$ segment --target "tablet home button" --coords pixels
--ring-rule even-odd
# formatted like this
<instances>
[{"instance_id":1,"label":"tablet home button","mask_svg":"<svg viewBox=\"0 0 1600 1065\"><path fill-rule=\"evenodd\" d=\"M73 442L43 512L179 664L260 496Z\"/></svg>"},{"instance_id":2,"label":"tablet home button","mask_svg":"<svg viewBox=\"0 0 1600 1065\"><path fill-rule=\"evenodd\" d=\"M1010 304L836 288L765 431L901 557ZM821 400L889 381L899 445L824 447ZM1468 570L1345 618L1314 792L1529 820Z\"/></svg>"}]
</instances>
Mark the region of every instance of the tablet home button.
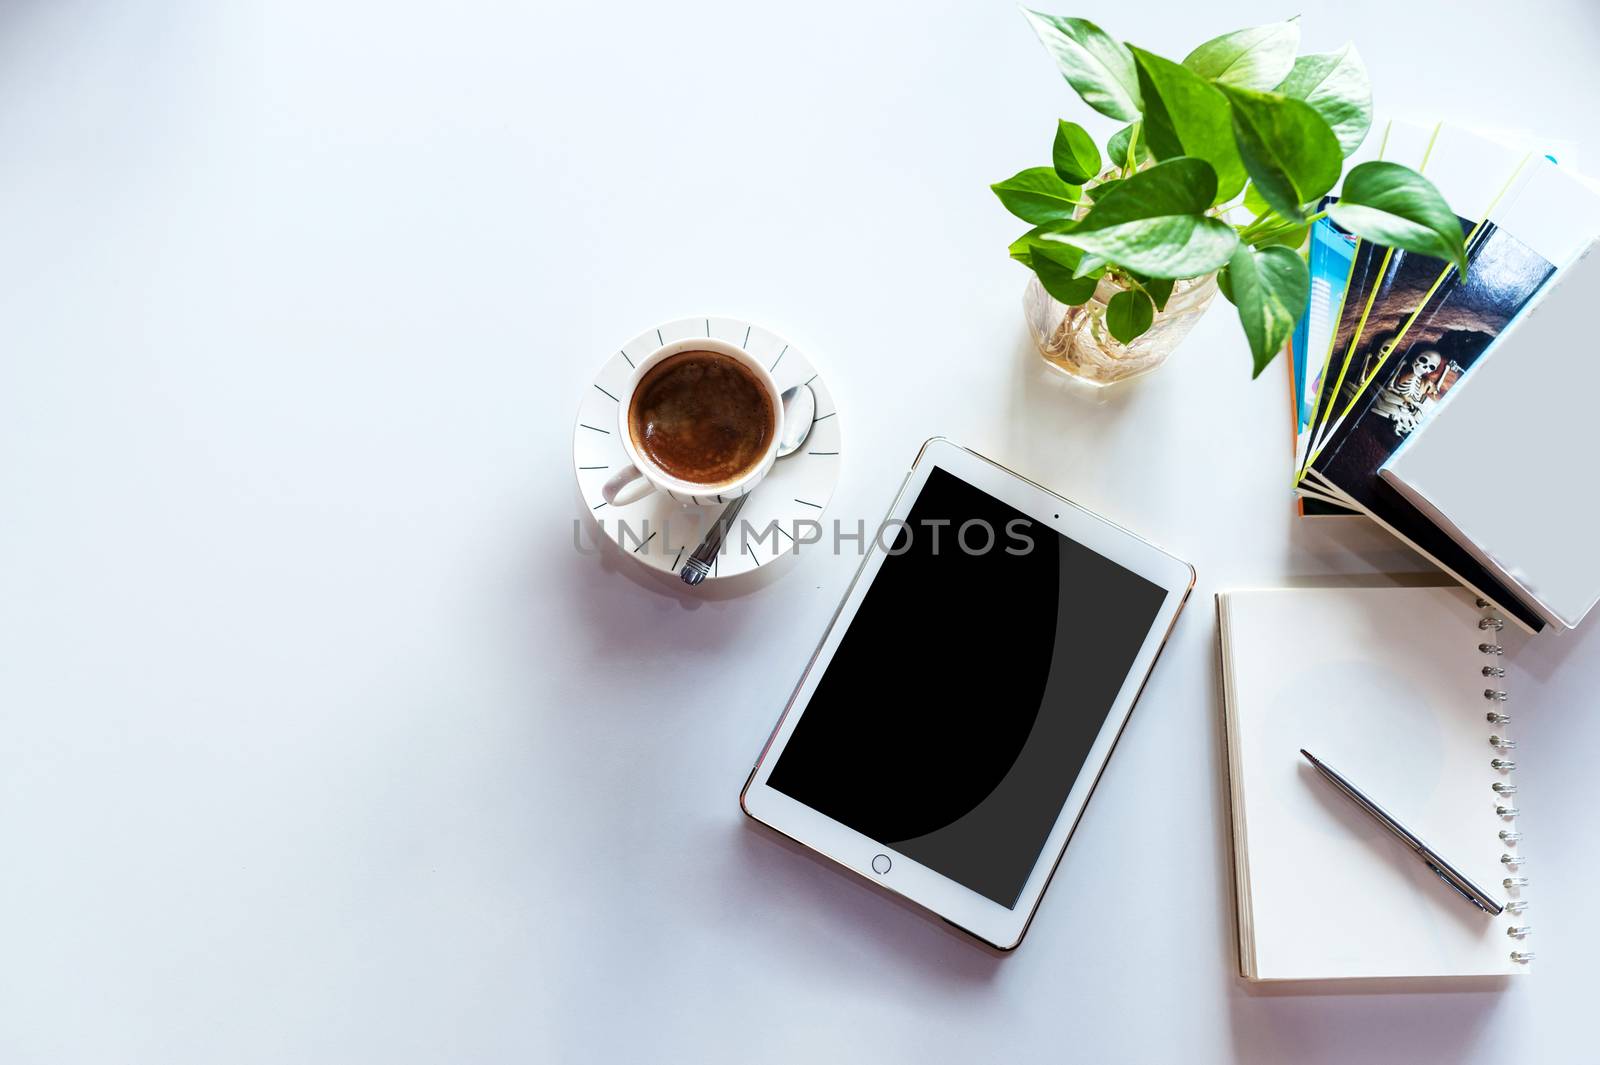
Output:
<instances>
[{"instance_id":1,"label":"tablet home button","mask_svg":"<svg viewBox=\"0 0 1600 1065\"><path fill-rule=\"evenodd\" d=\"M874 871L880 875L888 873L891 867L891 859L886 855L880 854L874 857L871 864Z\"/></svg>"}]
</instances>

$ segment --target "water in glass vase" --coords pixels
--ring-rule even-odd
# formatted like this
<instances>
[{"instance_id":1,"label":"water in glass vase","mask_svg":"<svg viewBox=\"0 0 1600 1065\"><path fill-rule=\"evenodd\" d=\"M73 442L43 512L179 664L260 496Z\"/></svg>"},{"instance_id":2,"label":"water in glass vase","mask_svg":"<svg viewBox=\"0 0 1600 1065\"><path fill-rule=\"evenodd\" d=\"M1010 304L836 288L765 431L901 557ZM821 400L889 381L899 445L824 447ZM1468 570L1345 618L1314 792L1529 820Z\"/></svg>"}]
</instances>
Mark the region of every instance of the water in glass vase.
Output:
<instances>
[{"instance_id":1,"label":"water in glass vase","mask_svg":"<svg viewBox=\"0 0 1600 1065\"><path fill-rule=\"evenodd\" d=\"M1048 365L1082 382L1100 387L1136 377L1158 368L1187 335L1211 303L1217 291L1215 274L1201 278L1178 280L1164 309L1156 312L1151 328L1126 345L1115 339L1105 327L1106 304L1121 288L1109 279L1102 279L1090 300L1079 306L1067 306L1051 298L1036 278L1031 279L1024 296L1025 317L1037 350Z\"/></svg>"}]
</instances>

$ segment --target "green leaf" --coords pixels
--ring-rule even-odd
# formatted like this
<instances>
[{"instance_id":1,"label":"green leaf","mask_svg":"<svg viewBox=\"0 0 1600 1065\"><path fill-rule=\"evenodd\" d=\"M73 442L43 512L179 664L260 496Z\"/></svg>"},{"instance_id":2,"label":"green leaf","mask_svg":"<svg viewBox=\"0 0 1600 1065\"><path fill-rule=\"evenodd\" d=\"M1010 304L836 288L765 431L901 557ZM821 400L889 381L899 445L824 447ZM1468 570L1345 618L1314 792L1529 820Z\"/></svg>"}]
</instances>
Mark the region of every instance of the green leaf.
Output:
<instances>
[{"instance_id":1,"label":"green leaf","mask_svg":"<svg viewBox=\"0 0 1600 1065\"><path fill-rule=\"evenodd\" d=\"M1034 246L1031 266L1046 291L1056 300L1066 305L1078 305L1087 301L1094 293L1098 284L1098 277L1077 277L1076 273L1083 257L1082 252L1075 247L1057 242L1038 241Z\"/></svg>"},{"instance_id":2,"label":"green leaf","mask_svg":"<svg viewBox=\"0 0 1600 1065\"><path fill-rule=\"evenodd\" d=\"M1031 267L1031 250L1030 246L1033 239L1046 230L1043 226L1036 226L1010 244L1008 248L1009 257Z\"/></svg>"},{"instance_id":3,"label":"green leaf","mask_svg":"<svg viewBox=\"0 0 1600 1065\"><path fill-rule=\"evenodd\" d=\"M1150 299L1145 293L1137 290L1125 290L1115 294L1107 303L1105 322L1109 332L1119 341L1125 344L1130 342L1148 330L1153 321L1154 309Z\"/></svg>"},{"instance_id":4,"label":"green leaf","mask_svg":"<svg viewBox=\"0 0 1600 1065\"><path fill-rule=\"evenodd\" d=\"M1142 129L1153 157L1163 160L1185 155L1207 161L1218 176L1215 203L1224 203L1239 193L1247 176L1236 146L1228 100L1222 91L1184 67L1130 45L1136 63L1145 109Z\"/></svg>"},{"instance_id":5,"label":"green leaf","mask_svg":"<svg viewBox=\"0 0 1600 1065\"><path fill-rule=\"evenodd\" d=\"M1121 179L1108 179L1086 190L1090 202L1097 202L1103 199L1117 186L1121 183Z\"/></svg>"},{"instance_id":6,"label":"green leaf","mask_svg":"<svg viewBox=\"0 0 1600 1065\"><path fill-rule=\"evenodd\" d=\"M1111 137L1107 145L1109 165L1129 169L1142 163L1154 160L1141 130L1137 135L1138 139L1134 142L1135 131L1140 129L1140 123L1133 123L1120 130ZM1134 145L1134 157L1130 162L1128 155L1130 140Z\"/></svg>"},{"instance_id":7,"label":"green leaf","mask_svg":"<svg viewBox=\"0 0 1600 1065\"><path fill-rule=\"evenodd\" d=\"M1123 122L1139 119L1141 108L1139 84L1128 49L1088 20L1050 15L1024 8L1023 13L1065 78L1086 104L1100 113Z\"/></svg>"},{"instance_id":8,"label":"green leaf","mask_svg":"<svg viewBox=\"0 0 1600 1065\"><path fill-rule=\"evenodd\" d=\"M1252 183L1245 187L1243 203L1245 208L1257 219L1269 212L1271 208L1262 197L1258 188Z\"/></svg>"},{"instance_id":9,"label":"green leaf","mask_svg":"<svg viewBox=\"0 0 1600 1065\"><path fill-rule=\"evenodd\" d=\"M1251 246L1262 248L1273 246L1280 246L1296 249L1300 248L1305 242L1309 233L1310 225L1303 223L1296 223L1280 220L1282 224L1271 227L1256 235L1248 242Z\"/></svg>"},{"instance_id":10,"label":"green leaf","mask_svg":"<svg viewBox=\"0 0 1600 1065\"><path fill-rule=\"evenodd\" d=\"M1182 278L1204 275L1225 264L1237 243L1237 235L1230 226L1203 213L1213 202L1216 175L1205 161L1182 157L1162 162L1128 177L1102 196L1066 235L1041 234L1043 240L1064 239L1089 254L1153 278Z\"/></svg>"},{"instance_id":11,"label":"green leaf","mask_svg":"<svg viewBox=\"0 0 1600 1065\"><path fill-rule=\"evenodd\" d=\"M1219 290L1224 297L1231 304L1235 302L1232 290L1231 280L1229 270L1225 267L1216 274L1216 279Z\"/></svg>"},{"instance_id":12,"label":"green leaf","mask_svg":"<svg viewBox=\"0 0 1600 1065\"><path fill-rule=\"evenodd\" d=\"M1101 163L1099 150L1090 135L1080 125L1062 120L1058 124L1052 152L1054 168L1058 176L1065 182L1080 186L1099 174Z\"/></svg>"},{"instance_id":13,"label":"green leaf","mask_svg":"<svg viewBox=\"0 0 1600 1065\"><path fill-rule=\"evenodd\" d=\"M1073 275L1078 278L1093 278L1097 280L1104 276L1109 265L1109 260L1099 256L1085 253L1079 265Z\"/></svg>"},{"instance_id":14,"label":"green leaf","mask_svg":"<svg viewBox=\"0 0 1600 1065\"><path fill-rule=\"evenodd\" d=\"M1157 310L1164 310L1169 299L1175 283L1173 279L1150 278L1152 279L1141 279L1142 286L1153 301Z\"/></svg>"},{"instance_id":15,"label":"green leaf","mask_svg":"<svg viewBox=\"0 0 1600 1065\"><path fill-rule=\"evenodd\" d=\"M1345 157L1350 156L1365 139L1372 122L1372 99L1368 74L1362 59L1352 43L1336 52L1305 55L1296 59L1290 73L1275 90L1281 94L1304 101L1321 115L1335 133Z\"/></svg>"},{"instance_id":16,"label":"green leaf","mask_svg":"<svg viewBox=\"0 0 1600 1065\"><path fill-rule=\"evenodd\" d=\"M1077 228L1099 228L1131 220L1169 214L1202 214L1213 202L1216 177L1210 165L1200 159L1180 157L1159 163L1129 176L1096 200Z\"/></svg>"},{"instance_id":17,"label":"green leaf","mask_svg":"<svg viewBox=\"0 0 1600 1065\"><path fill-rule=\"evenodd\" d=\"M1253 183L1246 188L1244 205L1256 215L1245 231L1249 236L1246 242L1256 247L1279 245L1299 248L1304 242L1310 229L1307 223L1284 219L1262 200Z\"/></svg>"},{"instance_id":18,"label":"green leaf","mask_svg":"<svg viewBox=\"0 0 1600 1065\"><path fill-rule=\"evenodd\" d=\"M1052 167L1037 167L1024 170L1010 178L991 187L1006 208L1017 217L1034 224L1046 224L1070 221L1081 196L1081 189L1062 180Z\"/></svg>"},{"instance_id":19,"label":"green leaf","mask_svg":"<svg viewBox=\"0 0 1600 1065\"><path fill-rule=\"evenodd\" d=\"M1461 222L1434 185L1420 174L1400 164L1373 160L1353 168L1344 181L1339 200L1327 210L1335 222L1364 239L1453 262L1464 280L1468 272Z\"/></svg>"},{"instance_id":20,"label":"green leaf","mask_svg":"<svg viewBox=\"0 0 1600 1065\"><path fill-rule=\"evenodd\" d=\"M1290 72L1300 40L1300 27L1296 20L1288 21L1240 30L1217 37L1200 45L1185 58L1182 65L1200 76L1223 84L1250 89L1269 89L1276 85Z\"/></svg>"},{"instance_id":21,"label":"green leaf","mask_svg":"<svg viewBox=\"0 0 1600 1065\"><path fill-rule=\"evenodd\" d=\"M1252 377L1258 376L1287 341L1305 310L1309 294L1309 271L1305 260L1288 248L1276 247L1256 250L1241 244L1233 254L1227 266L1224 293L1237 308L1251 351L1254 365Z\"/></svg>"},{"instance_id":22,"label":"green leaf","mask_svg":"<svg viewBox=\"0 0 1600 1065\"><path fill-rule=\"evenodd\" d=\"M1232 107L1233 129L1240 156L1261 198L1282 216L1297 222L1304 220L1299 207L1323 195L1339 181L1343 157L1336 137L1321 116L1304 102L1279 95L1229 87L1225 91Z\"/></svg>"}]
</instances>

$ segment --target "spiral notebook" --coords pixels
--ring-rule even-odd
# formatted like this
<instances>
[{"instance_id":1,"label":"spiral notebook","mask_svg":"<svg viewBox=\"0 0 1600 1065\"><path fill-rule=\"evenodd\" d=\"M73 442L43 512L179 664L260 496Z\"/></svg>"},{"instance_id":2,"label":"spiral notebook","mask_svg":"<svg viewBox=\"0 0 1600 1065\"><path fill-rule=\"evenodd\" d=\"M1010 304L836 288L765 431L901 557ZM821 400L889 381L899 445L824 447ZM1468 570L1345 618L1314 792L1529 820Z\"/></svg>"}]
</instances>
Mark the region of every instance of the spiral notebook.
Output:
<instances>
[{"instance_id":1,"label":"spiral notebook","mask_svg":"<svg viewBox=\"0 0 1600 1065\"><path fill-rule=\"evenodd\" d=\"M1499 976L1525 972L1532 957L1516 804L1515 758L1499 633L1505 621L1458 587L1238 590L1217 595L1241 975L1253 981ZM1298 753L1303 746L1326 760L1507 907L1492 918L1455 894L1384 829L1326 783Z\"/></svg>"}]
</instances>

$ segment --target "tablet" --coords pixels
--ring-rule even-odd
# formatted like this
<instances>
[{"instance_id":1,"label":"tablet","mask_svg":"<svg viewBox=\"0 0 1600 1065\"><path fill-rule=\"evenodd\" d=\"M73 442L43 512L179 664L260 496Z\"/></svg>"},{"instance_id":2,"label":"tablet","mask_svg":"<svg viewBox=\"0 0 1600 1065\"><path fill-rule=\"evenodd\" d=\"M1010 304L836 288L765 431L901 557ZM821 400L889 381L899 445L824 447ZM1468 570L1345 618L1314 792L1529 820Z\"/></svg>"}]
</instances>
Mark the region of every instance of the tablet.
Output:
<instances>
[{"instance_id":1,"label":"tablet","mask_svg":"<svg viewBox=\"0 0 1600 1065\"><path fill-rule=\"evenodd\" d=\"M740 795L745 814L1003 951L1018 945L1193 583L1193 568L1122 528L959 446L937 437L926 443Z\"/></svg>"}]
</instances>

